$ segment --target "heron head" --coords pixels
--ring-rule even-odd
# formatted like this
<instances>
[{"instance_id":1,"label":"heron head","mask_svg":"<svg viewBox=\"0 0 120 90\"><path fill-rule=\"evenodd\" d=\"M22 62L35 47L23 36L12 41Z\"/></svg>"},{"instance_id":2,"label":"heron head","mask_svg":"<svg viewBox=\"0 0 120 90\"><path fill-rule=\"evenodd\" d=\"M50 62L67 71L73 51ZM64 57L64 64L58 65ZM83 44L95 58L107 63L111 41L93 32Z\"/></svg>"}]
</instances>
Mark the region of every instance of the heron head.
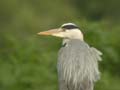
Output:
<instances>
[{"instance_id":1,"label":"heron head","mask_svg":"<svg viewBox=\"0 0 120 90\"><path fill-rule=\"evenodd\" d=\"M72 39L79 39L83 40L83 35L79 28L79 26L78 28L75 24L71 23L67 23L63 24L60 28L48 30L48 31L39 32L38 35L49 35L63 38Z\"/></svg>"}]
</instances>

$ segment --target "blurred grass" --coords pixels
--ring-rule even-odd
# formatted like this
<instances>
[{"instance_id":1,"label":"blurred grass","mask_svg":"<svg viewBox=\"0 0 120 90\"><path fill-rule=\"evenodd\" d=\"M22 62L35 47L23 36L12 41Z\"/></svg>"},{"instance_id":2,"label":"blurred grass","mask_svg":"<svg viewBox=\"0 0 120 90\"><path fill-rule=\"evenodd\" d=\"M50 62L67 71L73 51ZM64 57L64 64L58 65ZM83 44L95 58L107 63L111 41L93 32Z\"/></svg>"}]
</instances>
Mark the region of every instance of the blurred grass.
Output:
<instances>
[{"instance_id":1,"label":"blurred grass","mask_svg":"<svg viewBox=\"0 0 120 90\"><path fill-rule=\"evenodd\" d=\"M120 90L120 74L119 70L120 66L120 38L119 34L120 32L120 27L118 22L120 18L113 14L109 16L110 10L107 10L109 8L116 7L119 5L115 3L108 3L108 8L102 7L102 3L107 2L102 0L99 5L99 0L92 0L90 4L89 1L85 0L86 1L80 0L71 1L58 0L54 1L54 3L48 0L21 0L1 0L0 3L0 89L3 90L58 90L57 72L56 68L57 58L57 53L61 45L61 41L62 39L50 37L39 36L35 35L40 31L49 30L47 29L58 27L62 24L68 22L73 22L77 24L81 29L85 36L85 41L89 43L92 46L94 46L103 52L103 60L100 64L101 76L101 80L97 82L95 86L95 90ZM117 13L119 6L117 10L111 9L111 11ZM94 15L98 16L97 20ZM95 14L97 10L98 14ZM92 4L94 6L92 9ZM118 14L119 16L119 11Z\"/></svg>"}]
</instances>

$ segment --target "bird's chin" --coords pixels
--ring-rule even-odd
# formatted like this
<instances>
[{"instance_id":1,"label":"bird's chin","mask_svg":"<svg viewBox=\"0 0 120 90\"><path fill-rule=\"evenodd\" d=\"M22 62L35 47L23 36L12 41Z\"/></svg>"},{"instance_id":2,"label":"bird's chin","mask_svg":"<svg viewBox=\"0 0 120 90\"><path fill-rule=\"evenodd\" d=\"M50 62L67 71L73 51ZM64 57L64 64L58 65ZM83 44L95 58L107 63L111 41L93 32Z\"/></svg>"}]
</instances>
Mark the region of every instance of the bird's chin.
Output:
<instances>
[{"instance_id":1,"label":"bird's chin","mask_svg":"<svg viewBox=\"0 0 120 90\"><path fill-rule=\"evenodd\" d=\"M59 37L60 38L64 38L64 35L60 34L52 34L52 36Z\"/></svg>"}]
</instances>

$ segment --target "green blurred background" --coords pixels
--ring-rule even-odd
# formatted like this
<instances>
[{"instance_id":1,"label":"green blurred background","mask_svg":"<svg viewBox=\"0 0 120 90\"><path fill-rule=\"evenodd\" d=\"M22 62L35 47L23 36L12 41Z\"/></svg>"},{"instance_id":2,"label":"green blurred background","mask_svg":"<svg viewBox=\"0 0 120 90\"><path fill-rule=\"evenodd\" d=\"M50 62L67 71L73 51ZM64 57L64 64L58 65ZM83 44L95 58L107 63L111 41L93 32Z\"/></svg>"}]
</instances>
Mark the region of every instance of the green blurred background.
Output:
<instances>
[{"instance_id":1,"label":"green blurred background","mask_svg":"<svg viewBox=\"0 0 120 90\"><path fill-rule=\"evenodd\" d=\"M100 62L101 80L98 81L95 86L95 90L120 90L120 32L120 0L53 0L0 0L0 90L58 90L57 72L56 67L57 57L57 53L61 45L62 39L57 38L48 36L48 37L41 36L37 36L36 33L53 28L59 27L62 23L72 22L76 24L80 27L82 31L85 35L85 41L91 45L97 48L103 52L103 56L102 57L104 61Z\"/></svg>"}]
</instances>

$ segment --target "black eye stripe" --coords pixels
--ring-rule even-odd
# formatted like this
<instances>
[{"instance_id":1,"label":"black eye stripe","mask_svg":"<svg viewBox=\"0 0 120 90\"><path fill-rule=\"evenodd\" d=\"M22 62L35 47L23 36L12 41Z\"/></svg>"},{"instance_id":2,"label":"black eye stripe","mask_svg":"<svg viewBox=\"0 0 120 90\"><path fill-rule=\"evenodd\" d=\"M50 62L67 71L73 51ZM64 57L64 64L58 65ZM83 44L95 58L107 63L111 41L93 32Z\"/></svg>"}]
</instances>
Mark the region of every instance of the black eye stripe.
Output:
<instances>
[{"instance_id":1,"label":"black eye stripe","mask_svg":"<svg viewBox=\"0 0 120 90\"><path fill-rule=\"evenodd\" d=\"M67 25L60 28L67 29L74 29L79 28L79 27L72 25Z\"/></svg>"}]
</instances>

